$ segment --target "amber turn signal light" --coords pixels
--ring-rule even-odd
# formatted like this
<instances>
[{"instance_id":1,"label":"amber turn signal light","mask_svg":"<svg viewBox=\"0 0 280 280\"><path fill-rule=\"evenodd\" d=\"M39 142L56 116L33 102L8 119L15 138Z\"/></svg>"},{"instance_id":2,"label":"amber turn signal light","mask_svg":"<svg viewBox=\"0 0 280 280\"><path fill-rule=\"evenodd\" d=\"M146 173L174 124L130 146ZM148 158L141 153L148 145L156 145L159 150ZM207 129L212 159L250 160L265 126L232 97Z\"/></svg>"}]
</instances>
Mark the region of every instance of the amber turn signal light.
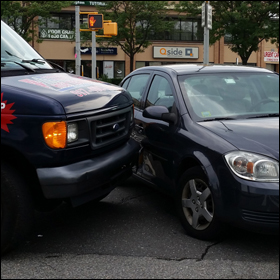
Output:
<instances>
[{"instance_id":1,"label":"amber turn signal light","mask_svg":"<svg viewBox=\"0 0 280 280\"><path fill-rule=\"evenodd\" d=\"M48 122L43 124L42 129L44 138L46 143L49 147L55 149L64 148L66 147L67 131L66 124L65 120L60 122Z\"/></svg>"}]
</instances>

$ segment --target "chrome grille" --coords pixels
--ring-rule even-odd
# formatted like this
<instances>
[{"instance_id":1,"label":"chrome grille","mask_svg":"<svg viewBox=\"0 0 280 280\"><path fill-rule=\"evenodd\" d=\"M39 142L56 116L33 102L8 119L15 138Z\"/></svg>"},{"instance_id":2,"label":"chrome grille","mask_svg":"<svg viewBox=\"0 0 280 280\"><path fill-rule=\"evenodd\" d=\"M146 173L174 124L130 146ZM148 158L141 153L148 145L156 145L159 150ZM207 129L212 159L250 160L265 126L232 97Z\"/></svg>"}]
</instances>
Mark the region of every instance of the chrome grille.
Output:
<instances>
[{"instance_id":1,"label":"chrome grille","mask_svg":"<svg viewBox=\"0 0 280 280\"><path fill-rule=\"evenodd\" d=\"M129 136L129 130L131 115L131 107L125 109L103 115L95 116L88 119L89 120L91 135L91 144L93 149L95 149L106 146L121 140Z\"/></svg>"}]
</instances>

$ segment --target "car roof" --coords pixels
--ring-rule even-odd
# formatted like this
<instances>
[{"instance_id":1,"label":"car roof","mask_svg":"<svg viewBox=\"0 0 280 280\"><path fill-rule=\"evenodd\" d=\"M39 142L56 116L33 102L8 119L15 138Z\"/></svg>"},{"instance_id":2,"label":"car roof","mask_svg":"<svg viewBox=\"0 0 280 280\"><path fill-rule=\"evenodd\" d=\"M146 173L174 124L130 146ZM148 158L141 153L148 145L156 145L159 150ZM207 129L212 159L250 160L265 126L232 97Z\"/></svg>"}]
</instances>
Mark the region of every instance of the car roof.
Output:
<instances>
[{"instance_id":1,"label":"car roof","mask_svg":"<svg viewBox=\"0 0 280 280\"><path fill-rule=\"evenodd\" d=\"M134 70L133 73L147 71L147 70L158 71L162 71L170 73L171 72L175 72L179 75L185 74L200 73L215 73L222 72L220 73L229 72L259 72L274 73L274 72L264 68L248 66L228 65L219 65L215 64L211 65L197 64L169 64L171 65L153 66L147 66Z\"/></svg>"}]
</instances>

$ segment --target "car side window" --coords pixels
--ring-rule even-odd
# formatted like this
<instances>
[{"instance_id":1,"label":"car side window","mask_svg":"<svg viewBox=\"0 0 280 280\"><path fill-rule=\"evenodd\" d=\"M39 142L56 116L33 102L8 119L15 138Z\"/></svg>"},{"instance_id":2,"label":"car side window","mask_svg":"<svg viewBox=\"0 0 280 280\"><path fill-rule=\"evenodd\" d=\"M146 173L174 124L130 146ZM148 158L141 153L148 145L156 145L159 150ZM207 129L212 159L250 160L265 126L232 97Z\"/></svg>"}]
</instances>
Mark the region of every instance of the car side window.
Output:
<instances>
[{"instance_id":1,"label":"car side window","mask_svg":"<svg viewBox=\"0 0 280 280\"><path fill-rule=\"evenodd\" d=\"M132 97L135 107L140 107L140 101L145 88L148 81L150 75L148 74L140 74L132 77L131 80L128 85L127 89L130 93Z\"/></svg>"},{"instance_id":2,"label":"car side window","mask_svg":"<svg viewBox=\"0 0 280 280\"><path fill-rule=\"evenodd\" d=\"M155 75L150 88L148 94L145 107L154 106L164 106L170 110L171 110L172 107L174 102L174 97L169 81L165 78L161 76L157 75Z\"/></svg>"},{"instance_id":3,"label":"car side window","mask_svg":"<svg viewBox=\"0 0 280 280\"><path fill-rule=\"evenodd\" d=\"M127 89L128 85L128 83L129 83L131 79L129 78L127 79L126 79L122 86L123 88Z\"/></svg>"}]
</instances>

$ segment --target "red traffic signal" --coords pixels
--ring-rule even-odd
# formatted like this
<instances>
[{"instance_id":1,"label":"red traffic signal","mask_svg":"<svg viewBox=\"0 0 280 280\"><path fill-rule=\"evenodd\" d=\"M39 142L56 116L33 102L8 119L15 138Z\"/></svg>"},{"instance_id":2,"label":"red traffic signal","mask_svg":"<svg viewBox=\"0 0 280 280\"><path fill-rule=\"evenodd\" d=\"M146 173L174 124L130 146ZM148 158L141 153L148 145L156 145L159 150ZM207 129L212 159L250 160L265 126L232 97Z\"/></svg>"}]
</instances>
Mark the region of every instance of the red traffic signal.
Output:
<instances>
[{"instance_id":1,"label":"red traffic signal","mask_svg":"<svg viewBox=\"0 0 280 280\"><path fill-rule=\"evenodd\" d=\"M103 29L103 15L101 14L88 14L88 28L91 29Z\"/></svg>"}]
</instances>

